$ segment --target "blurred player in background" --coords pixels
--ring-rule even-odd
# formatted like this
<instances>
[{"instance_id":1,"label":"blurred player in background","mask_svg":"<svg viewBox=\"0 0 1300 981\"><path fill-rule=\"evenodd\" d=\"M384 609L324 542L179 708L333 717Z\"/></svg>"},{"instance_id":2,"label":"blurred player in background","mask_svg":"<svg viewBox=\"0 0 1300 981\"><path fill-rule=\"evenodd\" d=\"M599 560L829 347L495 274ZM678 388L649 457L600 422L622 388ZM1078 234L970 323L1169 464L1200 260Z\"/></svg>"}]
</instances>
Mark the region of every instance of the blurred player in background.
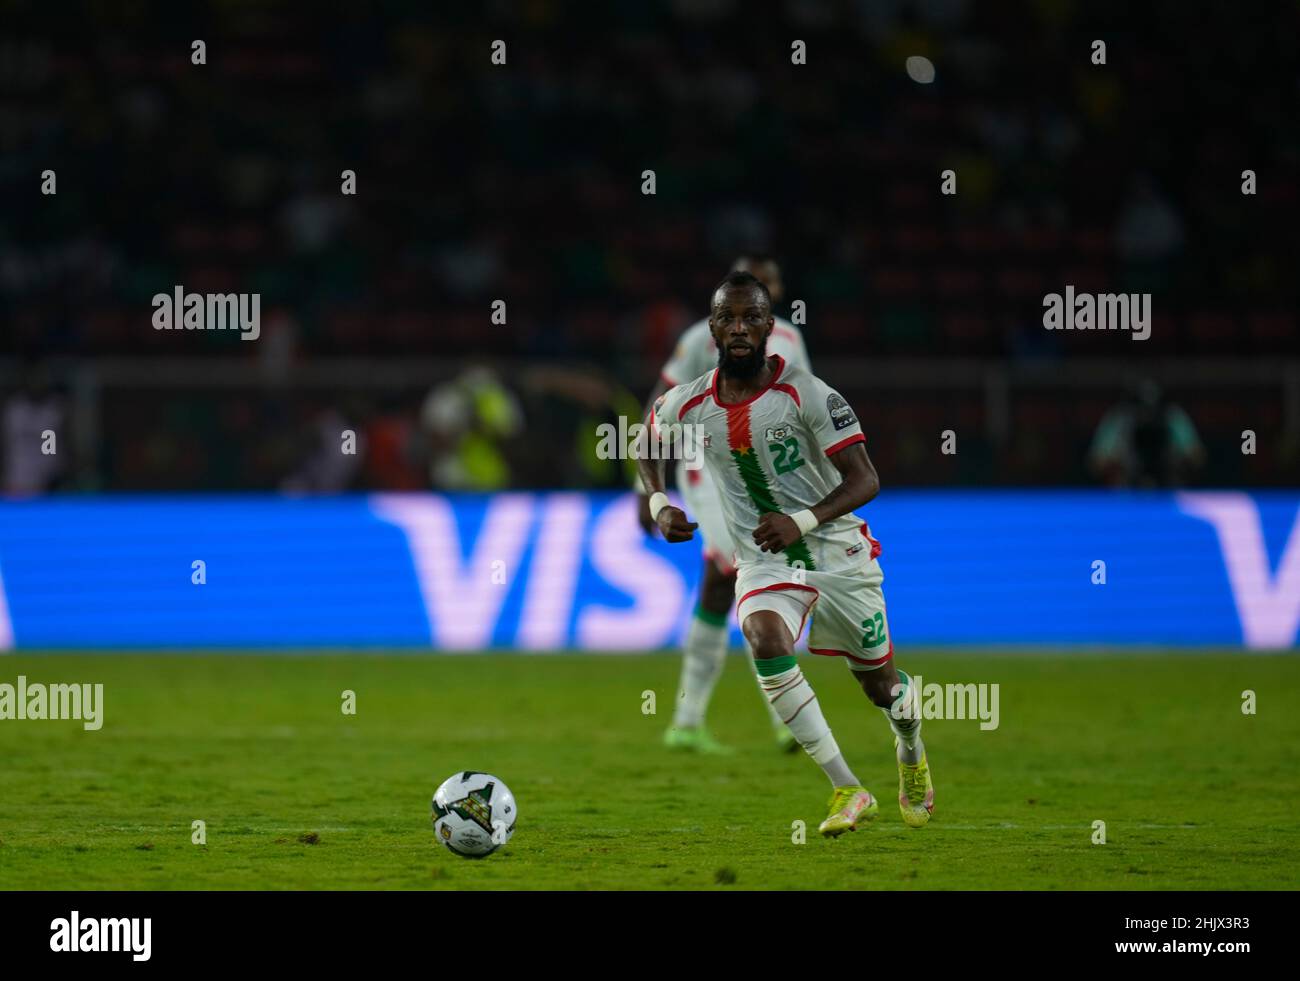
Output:
<instances>
[{"instance_id":1,"label":"blurred player in background","mask_svg":"<svg viewBox=\"0 0 1300 981\"><path fill-rule=\"evenodd\" d=\"M847 764L795 657L794 646L810 613L809 651L844 657L867 698L884 712L895 735L900 811L909 827L924 827L933 812L934 792L922 741L919 705L910 677L895 668L881 585L880 547L854 510L877 496L880 482L865 450L862 429L847 401L808 371L766 350L775 328L767 288L751 274L733 271L714 291L709 324L720 355L718 367L659 396L646 421L653 435L662 438L686 426L717 486L726 523L736 548L738 612L766 697L801 745L832 782L833 795L820 833L833 838L873 818L880 808ZM668 542L688 541L697 526L663 494L663 464L648 454L638 463L655 521Z\"/></svg>"},{"instance_id":2,"label":"blurred player in background","mask_svg":"<svg viewBox=\"0 0 1300 981\"><path fill-rule=\"evenodd\" d=\"M714 482L705 468L689 469L679 459L675 482L689 509L701 526L704 561L699 600L687 635L674 718L664 740L669 747L709 753L729 753L729 749L716 741L704 726L709 700L725 663L729 637L728 619L735 595L735 546L728 531ZM649 398L643 416L666 390L706 373L720 363L720 354L706 317L685 330ZM804 342L799 329L784 319L775 318L767 348L793 365L809 368ZM783 295L782 274L776 260L764 255L745 255L733 262L732 272L748 272L764 284L773 303L779 302ZM792 752L799 747L794 737L769 704L769 712L779 748ZM653 533L656 527L648 508L649 495L639 486L638 514L646 533Z\"/></svg>"},{"instance_id":3,"label":"blurred player in background","mask_svg":"<svg viewBox=\"0 0 1300 981\"><path fill-rule=\"evenodd\" d=\"M1089 463L1094 472L1111 487L1178 488L1205 463L1206 454L1194 424L1188 414L1178 405L1170 401L1154 381L1144 378L1134 384L1130 395L1125 401L1108 411L1097 428L1089 454Z\"/></svg>"}]
</instances>

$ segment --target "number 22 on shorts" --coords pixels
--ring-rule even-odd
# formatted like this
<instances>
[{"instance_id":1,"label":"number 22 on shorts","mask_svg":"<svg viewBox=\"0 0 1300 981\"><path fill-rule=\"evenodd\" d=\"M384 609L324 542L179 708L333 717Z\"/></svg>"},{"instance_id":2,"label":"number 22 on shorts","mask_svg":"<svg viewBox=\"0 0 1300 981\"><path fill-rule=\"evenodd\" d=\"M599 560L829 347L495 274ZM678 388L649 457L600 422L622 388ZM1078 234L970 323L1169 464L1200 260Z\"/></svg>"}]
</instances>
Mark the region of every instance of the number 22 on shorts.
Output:
<instances>
[{"instance_id":1,"label":"number 22 on shorts","mask_svg":"<svg viewBox=\"0 0 1300 981\"><path fill-rule=\"evenodd\" d=\"M875 648L886 641L886 635L883 612L877 612L870 618L862 621L862 626L865 632L862 641L863 649Z\"/></svg>"}]
</instances>

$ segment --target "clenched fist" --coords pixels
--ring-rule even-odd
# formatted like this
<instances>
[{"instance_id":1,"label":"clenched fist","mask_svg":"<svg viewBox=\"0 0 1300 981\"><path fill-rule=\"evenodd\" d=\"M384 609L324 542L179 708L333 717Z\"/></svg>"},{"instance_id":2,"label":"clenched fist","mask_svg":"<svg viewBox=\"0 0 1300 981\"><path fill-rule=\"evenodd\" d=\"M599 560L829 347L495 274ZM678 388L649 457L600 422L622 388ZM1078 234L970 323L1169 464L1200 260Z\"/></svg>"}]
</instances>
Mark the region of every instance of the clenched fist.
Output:
<instances>
[{"instance_id":1,"label":"clenched fist","mask_svg":"<svg viewBox=\"0 0 1300 981\"><path fill-rule=\"evenodd\" d=\"M666 541L671 542L682 542L691 540L693 536L693 531L698 528L698 524L687 520L685 513L679 508L670 505L662 508L656 517L656 522Z\"/></svg>"},{"instance_id":2,"label":"clenched fist","mask_svg":"<svg viewBox=\"0 0 1300 981\"><path fill-rule=\"evenodd\" d=\"M776 553L793 544L802 537L798 527L792 517L778 512L770 512L763 515L752 535L754 542L762 551Z\"/></svg>"}]
</instances>

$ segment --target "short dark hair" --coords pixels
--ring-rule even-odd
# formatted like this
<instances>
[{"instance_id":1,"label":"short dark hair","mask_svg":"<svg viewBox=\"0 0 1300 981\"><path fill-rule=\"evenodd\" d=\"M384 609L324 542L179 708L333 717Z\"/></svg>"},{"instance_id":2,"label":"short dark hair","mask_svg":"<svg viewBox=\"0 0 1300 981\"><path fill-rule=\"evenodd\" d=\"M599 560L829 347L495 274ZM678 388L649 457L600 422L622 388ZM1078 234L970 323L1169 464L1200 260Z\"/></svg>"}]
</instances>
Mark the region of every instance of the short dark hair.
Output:
<instances>
[{"instance_id":1,"label":"short dark hair","mask_svg":"<svg viewBox=\"0 0 1300 981\"><path fill-rule=\"evenodd\" d=\"M711 295L710 308L712 310L712 299L719 290L741 288L756 288L761 292L770 310L772 303L771 295L766 285L754 275L748 272L738 271L732 271L718 283Z\"/></svg>"}]
</instances>

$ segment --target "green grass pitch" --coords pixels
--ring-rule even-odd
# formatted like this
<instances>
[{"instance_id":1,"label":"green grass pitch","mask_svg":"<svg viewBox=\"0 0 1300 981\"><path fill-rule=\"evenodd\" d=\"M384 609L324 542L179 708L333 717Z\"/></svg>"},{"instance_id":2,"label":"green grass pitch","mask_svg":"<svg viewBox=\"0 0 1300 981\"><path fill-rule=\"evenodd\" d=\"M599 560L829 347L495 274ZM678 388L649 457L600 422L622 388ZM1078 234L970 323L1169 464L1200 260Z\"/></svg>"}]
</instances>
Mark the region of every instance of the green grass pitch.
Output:
<instances>
[{"instance_id":1,"label":"green grass pitch","mask_svg":"<svg viewBox=\"0 0 1300 981\"><path fill-rule=\"evenodd\" d=\"M676 755L658 742L671 714L679 662L675 656L189 655L52 655L0 657L0 682L104 683L105 723L96 733L72 721L0 721L0 889L697 889L1296 889L1300 867L1300 658L1224 651L1189 655L900 652L900 665L930 682L999 683L1001 726L987 733L971 721L926 721L924 730L937 788L937 816L923 831L906 829L895 805L897 778L887 721L865 700L838 659L800 657L846 756L883 805L875 825L831 842L816 836L829 786L807 756L776 754L752 676L738 656L730 658L710 713L711 728L738 752L724 759ZM482 862L459 859L435 843L429 820L429 798L440 781L461 769L487 770L507 781L520 803L519 827L511 844ZM1242 691L1256 692L1257 715L1242 714ZM341 713L343 691L356 692L357 715ZM206 821L206 845L191 843L193 821ZM794 821L807 822L807 843L792 842ZM1106 844L1093 844L1093 821L1105 821ZM657 715L642 713L647 690L657 694Z\"/></svg>"}]
</instances>

